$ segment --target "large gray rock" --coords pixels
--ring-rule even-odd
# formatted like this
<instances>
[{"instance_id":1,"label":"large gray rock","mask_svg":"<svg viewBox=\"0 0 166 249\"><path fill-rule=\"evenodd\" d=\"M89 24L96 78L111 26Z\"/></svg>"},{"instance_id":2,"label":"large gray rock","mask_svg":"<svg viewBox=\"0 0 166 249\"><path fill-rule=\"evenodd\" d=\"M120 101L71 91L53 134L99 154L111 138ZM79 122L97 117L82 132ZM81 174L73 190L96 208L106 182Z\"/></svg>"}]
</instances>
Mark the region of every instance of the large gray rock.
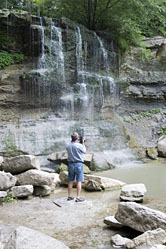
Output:
<instances>
[{"instance_id":1,"label":"large gray rock","mask_svg":"<svg viewBox=\"0 0 166 249\"><path fill-rule=\"evenodd\" d=\"M123 186L120 194L120 200L125 201L129 201L142 202L144 198L145 193L147 192L146 188L144 184L128 184L130 185Z\"/></svg>"},{"instance_id":2,"label":"large gray rock","mask_svg":"<svg viewBox=\"0 0 166 249\"><path fill-rule=\"evenodd\" d=\"M36 169L40 170L40 164L36 157L32 155L20 155L22 156L11 157L13 158L8 158L4 159L3 163L2 164L2 168L5 172L9 172L13 174L16 174L21 173L27 170L32 169Z\"/></svg>"},{"instance_id":3,"label":"large gray rock","mask_svg":"<svg viewBox=\"0 0 166 249\"><path fill-rule=\"evenodd\" d=\"M7 192L5 191L0 191L0 199L2 199L7 196Z\"/></svg>"},{"instance_id":4,"label":"large gray rock","mask_svg":"<svg viewBox=\"0 0 166 249\"><path fill-rule=\"evenodd\" d=\"M63 162L67 163L67 156L68 158L67 153L68 152L64 151L62 152L57 152L53 153L47 157L48 160L55 163L56 164L61 164L59 163Z\"/></svg>"},{"instance_id":5,"label":"large gray rock","mask_svg":"<svg viewBox=\"0 0 166 249\"><path fill-rule=\"evenodd\" d=\"M147 148L146 150L146 154L149 158L153 160L157 160L158 154L157 148L151 147L153 148Z\"/></svg>"},{"instance_id":6,"label":"large gray rock","mask_svg":"<svg viewBox=\"0 0 166 249\"><path fill-rule=\"evenodd\" d=\"M159 156L166 157L166 136L164 135L159 138L157 148L158 146L158 152Z\"/></svg>"},{"instance_id":7,"label":"large gray rock","mask_svg":"<svg viewBox=\"0 0 166 249\"><path fill-rule=\"evenodd\" d=\"M102 191L103 190L101 184L98 182L92 179L88 179L90 180L85 181L84 185L84 189L88 190L89 191Z\"/></svg>"},{"instance_id":8,"label":"large gray rock","mask_svg":"<svg viewBox=\"0 0 166 249\"><path fill-rule=\"evenodd\" d=\"M119 189L123 186L125 185L125 183L118 180L113 179L111 178L103 177L99 176L91 175L84 174L84 181L82 185L83 188L90 191L108 190L112 190ZM68 173L67 171L63 171L62 173L61 171L59 176L62 183L66 185L68 184L68 178L67 180Z\"/></svg>"},{"instance_id":9,"label":"large gray rock","mask_svg":"<svg viewBox=\"0 0 166 249\"><path fill-rule=\"evenodd\" d=\"M104 223L109 226L115 228L120 228L124 227L124 225L117 221L114 216L109 216L104 218Z\"/></svg>"},{"instance_id":10,"label":"large gray rock","mask_svg":"<svg viewBox=\"0 0 166 249\"><path fill-rule=\"evenodd\" d=\"M60 184L60 181L59 174L55 173L50 173L51 176L53 181L51 187L51 191L54 191L56 187Z\"/></svg>"},{"instance_id":11,"label":"large gray rock","mask_svg":"<svg viewBox=\"0 0 166 249\"><path fill-rule=\"evenodd\" d=\"M117 213L115 214L115 218L121 223L124 225L128 226L138 231L143 232L150 230L153 230L158 228L162 228L166 231L166 214L162 212L143 206L140 204L133 202L121 202L120 204L119 202Z\"/></svg>"},{"instance_id":12,"label":"large gray rock","mask_svg":"<svg viewBox=\"0 0 166 249\"><path fill-rule=\"evenodd\" d=\"M21 226L14 228L12 234L10 229L10 236L8 236L8 241L5 243L4 248L5 249L34 249L32 248L39 249L47 249L45 248L54 249L69 249L65 244L55 239L40 232Z\"/></svg>"},{"instance_id":13,"label":"large gray rock","mask_svg":"<svg viewBox=\"0 0 166 249\"><path fill-rule=\"evenodd\" d=\"M166 233L163 229L159 228L155 230L148 231L137 237L130 241L126 244L126 247L130 249L134 248L137 249L149 249L153 246L157 244L164 244L166 241Z\"/></svg>"},{"instance_id":14,"label":"large gray rock","mask_svg":"<svg viewBox=\"0 0 166 249\"><path fill-rule=\"evenodd\" d=\"M122 247L126 246L126 244L130 241L132 241L130 239L122 237L122 236L118 234L113 236L112 235L111 241L114 245L118 247Z\"/></svg>"},{"instance_id":15,"label":"large gray rock","mask_svg":"<svg viewBox=\"0 0 166 249\"><path fill-rule=\"evenodd\" d=\"M4 170L2 168L2 163L4 160L4 159L1 155L0 158L0 171Z\"/></svg>"},{"instance_id":16,"label":"large gray rock","mask_svg":"<svg viewBox=\"0 0 166 249\"><path fill-rule=\"evenodd\" d=\"M17 185L32 185L36 186L47 185L51 186L53 182L53 178L51 174L50 173L38 170L32 169L33 170L29 170L16 176L17 178Z\"/></svg>"},{"instance_id":17,"label":"large gray rock","mask_svg":"<svg viewBox=\"0 0 166 249\"><path fill-rule=\"evenodd\" d=\"M51 194L51 187L46 185L41 185L43 186L35 186L34 189L34 195L37 196L43 196L41 197L47 196Z\"/></svg>"},{"instance_id":18,"label":"large gray rock","mask_svg":"<svg viewBox=\"0 0 166 249\"><path fill-rule=\"evenodd\" d=\"M31 196L33 193L34 189L32 185L24 185L20 186L15 186L11 188L12 194L13 192L13 197L17 197L18 198Z\"/></svg>"},{"instance_id":19,"label":"large gray rock","mask_svg":"<svg viewBox=\"0 0 166 249\"><path fill-rule=\"evenodd\" d=\"M86 175L85 178L84 188L88 190L88 182L93 180L97 185L101 187L102 190L113 190L123 188L121 187L127 184L121 181L110 178L98 176L92 175ZM90 190L92 191L93 189L91 188ZM95 188L94 190L96 190ZM92 185L91 186L92 188Z\"/></svg>"},{"instance_id":20,"label":"large gray rock","mask_svg":"<svg viewBox=\"0 0 166 249\"><path fill-rule=\"evenodd\" d=\"M1 249L5 249L4 248L9 239L11 235L14 230L18 225L14 224L10 224L0 223L0 239L1 245L0 243L0 249L3 248Z\"/></svg>"},{"instance_id":21,"label":"large gray rock","mask_svg":"<svg viewBox=\"0 0 166 249\"><path fill-rule=\"evenodd\" d=\"M0 173L0 190L6 190L14 186L15 186L17 180L16 177L9 173L1 172Z\"/></svg>"},{"instance_id":22,"label":"large gray rock","mask_svg":"<svg viewBox=\"0 0 166 249\"><path fill-rule=\"evenodd\" d=\"M161 44L166 42L166 39L162 36L156 36L149 38L145 38L143 41L143 42L147 49L148 48L155 48L161 45Z\"/></svg>"},{"instance_id":23,"label":"large gray rock","mask_svg":"<svg viewBox=\"0 0 166 249\"><path fill-rule=\"evenodd\" d=\"M155 245L149 249L166 249L166 246L158 244L159 245Z\"/></svg>"},{"instance_id":24,"label":"large gray rock","mask_svg":"<svg viewBox=\"0 0 166 249\"><path fill-rule=\"evenodd\" d=\"M67 160L68 156L66 151L62 151L64 152L57 152L53 153L50 155L49 155L47 159L50 161L56 163L54 164L59 164L63 163L67 164ZM92 166L93 154L87 153L82 155L84 160L84 164L88 166L91 170L92 168Z\"/></svg>"}]
</instances>

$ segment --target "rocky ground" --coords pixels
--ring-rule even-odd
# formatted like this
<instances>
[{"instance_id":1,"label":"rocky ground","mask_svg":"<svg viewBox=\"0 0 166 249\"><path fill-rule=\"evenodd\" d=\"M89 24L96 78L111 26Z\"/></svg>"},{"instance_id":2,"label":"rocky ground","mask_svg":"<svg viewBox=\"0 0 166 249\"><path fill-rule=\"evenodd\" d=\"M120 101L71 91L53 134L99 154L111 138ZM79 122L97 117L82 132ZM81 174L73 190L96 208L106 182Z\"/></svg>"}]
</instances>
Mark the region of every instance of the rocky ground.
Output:
<instances>
[{"instance_id":1,"label":"rocky ground","mask_svg":"<svg viewBox=\"0 0 166 249\"><path fill-rule=\"evenodd\" d=\"M36 197L31 199L15 201L9 203L5 203L0 206L0 218L1 222L19 224L42 232L63 242L72 249L108 249L113 248L110 242L111 237L117 233L127 237L132 238L137 235L131 230L124 229L116 230L112 230L103 223L103 219L107 216L113 215L116 213L119 200L120 191L89 192L82 192L82 196L86 198L86 201L82 203L76 203L75 201L67 202L66 199L67 188L58 188L54 194L46 198L42 198ZM153 208L165 212L165 199L155 199L146 198L143 204Z\"/></svg>"},{"instance_id":2,"label":"rocky ground","mask_svg":"<svg viewBox=\"0 0 166 249\"><path fill-rule=\"evenodd\" d=\"M5 203L0 206L0 218L1 222L10 223L14 223L28 227L42 232L64 242L68 246L72 249L90 249L94 248L99 249L108 249L112 248L110 241L111 236L118 232L110 229L103 223L103 219L107 216L112 215L116 212L119 199L119 191L109 191L93 193L91 192L82 192L82 196L86 198L86 201L82 203L77 203L74 201L67 202L66 199L67 188L56 189L57 192L46 198L35 198L27 200L22 200ZM121 231L123 236L128 231ZM56 202L59 206L53 203Z\"/></svg>"}]
</instances>

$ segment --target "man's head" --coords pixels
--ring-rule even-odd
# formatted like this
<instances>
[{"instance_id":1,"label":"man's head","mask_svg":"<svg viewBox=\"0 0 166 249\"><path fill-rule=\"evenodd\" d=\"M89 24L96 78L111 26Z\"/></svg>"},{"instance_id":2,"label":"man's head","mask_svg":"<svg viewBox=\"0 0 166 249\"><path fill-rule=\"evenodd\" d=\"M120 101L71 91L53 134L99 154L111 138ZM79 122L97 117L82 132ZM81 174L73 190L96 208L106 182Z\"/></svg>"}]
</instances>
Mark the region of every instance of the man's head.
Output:
<instances>
[{"instance_id":1,"label":"man's head","mask_svg":"<svg viewBox=\"0 0 166 249\"><path fill-rule=\"evenodd\" d=\"M73 132L71 136L72 141L74 141L78 140L79 136L77 132Z\"/></svg>"}]
</instances>

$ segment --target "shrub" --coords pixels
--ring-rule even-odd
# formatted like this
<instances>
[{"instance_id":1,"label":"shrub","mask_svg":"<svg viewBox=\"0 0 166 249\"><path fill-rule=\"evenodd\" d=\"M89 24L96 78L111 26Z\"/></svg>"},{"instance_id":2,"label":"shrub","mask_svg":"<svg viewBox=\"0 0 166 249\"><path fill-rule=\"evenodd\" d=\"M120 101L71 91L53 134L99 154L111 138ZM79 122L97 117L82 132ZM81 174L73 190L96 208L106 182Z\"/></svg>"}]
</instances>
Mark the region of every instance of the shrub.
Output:
<instances>
[{"instance_id":1,"label":"shrub","mask_svg":"<svg viewBox=\"0 0 166 249\"><path fill-rule=\"evenodd\" d=\"M24 57L24 55L23 54L19 54L15 53L14 54L10 54L7 52L3 52L5 51L1 52L0 53L0 69L2 69L6 67L7 66L11 65L15 63L19 63L23 61Z\"/></svg>"}]
</instances>

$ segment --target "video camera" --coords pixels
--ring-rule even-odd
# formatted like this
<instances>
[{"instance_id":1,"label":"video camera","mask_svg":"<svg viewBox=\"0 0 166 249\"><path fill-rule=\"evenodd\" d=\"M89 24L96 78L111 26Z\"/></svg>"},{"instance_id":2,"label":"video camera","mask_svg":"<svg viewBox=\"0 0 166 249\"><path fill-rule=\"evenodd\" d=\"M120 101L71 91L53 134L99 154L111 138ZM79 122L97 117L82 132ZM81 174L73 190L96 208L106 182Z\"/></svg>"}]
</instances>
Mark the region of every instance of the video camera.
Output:
<instances>
[{"instance_id":1,"label":"video camera","mask_svg":"<svg viewBox=\"0 0 166 249\"><path fill-rule=\"evenodd\" d=\"M84 133L84 129L80 129L77 131L79 135L79 143L83 144L85 141Z\"/></svg>"},{"instance_id":2,"label":"video camera","mask_svg":"<svg viewBox=\"0 0 166 249\"><path fill-rule=\"evenodd\" d=\"M82 136L79 137L79 141L82 145L85 141L85 138Z\"/></svg>"}]
</instances>

